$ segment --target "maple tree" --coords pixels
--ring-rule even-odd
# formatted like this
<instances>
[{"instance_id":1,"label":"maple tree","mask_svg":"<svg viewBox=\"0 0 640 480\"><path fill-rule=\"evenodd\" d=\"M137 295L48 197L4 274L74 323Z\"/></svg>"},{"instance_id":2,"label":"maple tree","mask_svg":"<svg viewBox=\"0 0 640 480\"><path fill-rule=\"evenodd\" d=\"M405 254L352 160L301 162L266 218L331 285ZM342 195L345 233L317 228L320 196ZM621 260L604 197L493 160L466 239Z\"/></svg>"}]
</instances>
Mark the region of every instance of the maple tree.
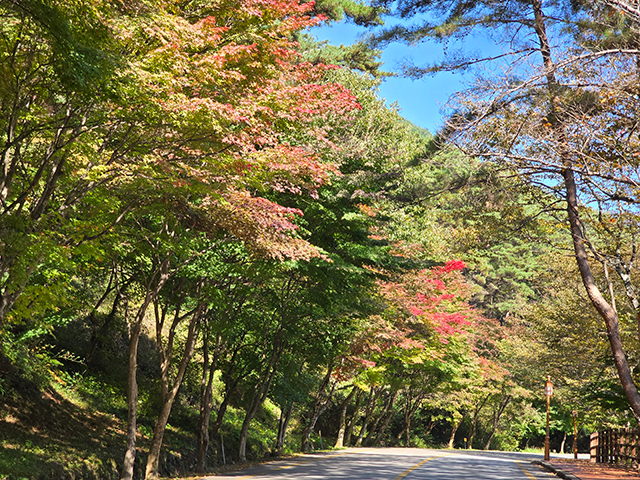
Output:
<instances>
[{"instance_id":1,"label":"maple tree","mask_svg":"<svg viewBox=\"0 0 640 480\"><path fill-rule=\"evenodd\" d=\"M441 343L447 343L448 337L465 332L466 327L472 325L474 317L477 317L470 305L465 301L468 290L463 288L467 283L459 276L453 273L462 271L466 266L462 261L447 261L443 266L439 266L408 273L402 276L401 283L391 282L384 282L381 287L385 296L391 301L399 305L412 316L406 321L409 328L418 328L424 325L429 336L436 337Z\"/></svg>"},{"instance_id":2,"label":"maple tree","mask_svg":"<svg viewBox=\"0 0 640 480\"><path fill-rule=\"evenodd\" d=\"M106 123L105 112L98 107L106 98L102 88L114 78L113 46L96 10L83 2L5 2L0 6L4 20L1 31L2 69L0 91L0 128L4 134L0 137L2 198L1 220L3 227L2 253L0 263L2 282L0 289L0 327L5 325L11 309L25 289L40 260L56 255L60 234L56 231L61 222L68 221L77 202L84 192L84 181L66 182L67 172L90 162L91 151L98 152L102 143L105 157L113 150L104 143L107 129L100 131L97 126ZM100 1L99 7L108 10L109 6Z\"/></svg>"},{"instance_id":3,"label":"maple tree","mask_svg":"<svg viewBox=\"0 0 640 480\"><path fill-rule=\"evenodd\" d=\"M148 306L155 301L168 278L171 258L180 248L175 228L185 233L191 229L212 235L225 230L246 243L256 253L279 259L318 257L318 251L295 234L294 218L302 213L256 195L273 190L312 195L334 169L320 154L333 148L321 120L346 114L358 107L354 97L341 84L324 82L323 75L332 67L301 62L290 34L320 21L308 15L313 5L294 2L247 2L203 5L196 1L178 8L141 2L118 7L106 2L93 8L83 2L45 6L36 1L12 5L6 11L11 21L4 23L4 48L22 68L7 72L3 101L8 137L3 140L5 211L6 224L21 252L5 243L2 308L0 314L3 320L24 290L46 247L57 248L56 242L85 243L150 208L157 215L175 215L176 224L167 227L168 236L155 271L148 277L147 294L132 322L130 361L130 421L128 455L122 478L131 478L135 453L136 364L137 344ZM55 227L57 234L35 249L26 238L48 233ZM157 477L157 463L151 462L146 477ZM15 82L21 89L14 92L8 79L23 77L28 80ZM73 51L81 52L80 62L72 65ZM106 197L116 197L116 202L103 202ZM29 219L22 229L19 218ZM39 60L30 63L30 54Z\"/></svg>"},{"instance_id":4,"label":"maple tree","mask_svg":"<svg viewBox=\"0 0 640 480\"><path fill-rule=\"evenodd\" d=\"M441 390L443 385L455 383L455 377L474 369L475 357L470 332L474 322L483 319L469 304L469 286L459 273L465 266L461 261L450 261L441 266L395 274L387 273L393 280L379 280L379 297L387 306L383 313L369 318L363 331L352 343L348 355L343 358L336 373L343 381L353 377L352 384L369 392L364 418L355 445L362 443L368 428L367 442L378 443L387 427L397 399L401 401L404 420L404 434L408 445L411 441L411 419L428 398ZM378 415L374 416L374 411L379 400L385 401Z\"/></svg>"},{"instance_id":5,"label":"maple tree","mask_svg":"<svg viewBox=\"0 0 640 480\"><path fill-rule=\"evenodd\" d=\"M102 195L147 191L146 203L157 201L200 217L200 227L230 229L261 252L275 256L312 256L316 254L307 244L287 234L296 228L290 220L301 212L287 209L248 193L276 188L311 193L326 179L331 167L319 159L320 151L331 147L317 118L343 114L358 106L346 88L320 80L328 66L297 62L296 43L288 39L289 33L319 21L306 16L311 6L293 2L264 5L244 4L244 9L222 4L212 7L193 4L184 16L143 3L119 9L107 2L93 8L83 2L47 5L26 2L3 6L10 21L4 22L4 49L16 68L6 72L3 93L3 121L9 136L3 139L5 223L11 235L6 235L1 316L3 320L25 287L38 259L57 243L32 243L28 238L39 233L63 243L84 230L86 240L101 230L91 215ZM131 204L103 205L104 230L130 212L140 197ZM257 29L267 20L268 29ZM285 22L270 21L281 16Z\"/></svg>"}]
</instances>

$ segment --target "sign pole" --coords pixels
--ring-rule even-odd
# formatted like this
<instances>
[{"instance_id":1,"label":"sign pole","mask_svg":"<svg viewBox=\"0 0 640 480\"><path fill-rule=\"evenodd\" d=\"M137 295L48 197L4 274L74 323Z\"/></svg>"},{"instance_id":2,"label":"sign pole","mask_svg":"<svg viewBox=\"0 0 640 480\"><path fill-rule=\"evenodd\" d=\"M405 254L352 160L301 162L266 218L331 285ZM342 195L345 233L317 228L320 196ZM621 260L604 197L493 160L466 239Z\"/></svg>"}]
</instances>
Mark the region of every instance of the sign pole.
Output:
<instances>
[{"instance_id":1,"label":"sign pole","mask_svg":"<svg viewBox=\"0 0 640 480\"><path fill-rule=\"evenodd\" d=\"M544 460L549 462L550 458L550 399L553 394L553 385L551 381L551 377L547 375L547 381L545 387L545 394L547 403L546 420L546 431L544 449Z\"/></svg>"}]
</instances>

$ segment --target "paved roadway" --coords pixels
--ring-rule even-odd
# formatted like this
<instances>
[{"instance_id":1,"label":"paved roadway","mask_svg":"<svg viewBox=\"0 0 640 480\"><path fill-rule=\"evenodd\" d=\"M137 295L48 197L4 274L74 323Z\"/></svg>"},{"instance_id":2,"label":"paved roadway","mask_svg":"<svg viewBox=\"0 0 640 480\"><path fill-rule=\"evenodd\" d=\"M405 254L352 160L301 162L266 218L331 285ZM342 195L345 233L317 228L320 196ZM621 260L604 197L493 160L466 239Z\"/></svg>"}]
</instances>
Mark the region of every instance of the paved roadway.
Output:
<instances>
[{"instance_id":1,"label":"paved roadway","mask_svg":"<svg viewBox=\"0 0 640 480\"><path fill-rule=\"evenodd\" d=\"M541 455L518 453L485 451L443 450L388 448L360 448L339 452L316 454L285 460L280 460L221 476L205 477L201 480L289 480L294 479L333 480L338 479L361 480L546 480L556 477L529 462L535 459L541 460Z\"/></svg>"}]
</instances>

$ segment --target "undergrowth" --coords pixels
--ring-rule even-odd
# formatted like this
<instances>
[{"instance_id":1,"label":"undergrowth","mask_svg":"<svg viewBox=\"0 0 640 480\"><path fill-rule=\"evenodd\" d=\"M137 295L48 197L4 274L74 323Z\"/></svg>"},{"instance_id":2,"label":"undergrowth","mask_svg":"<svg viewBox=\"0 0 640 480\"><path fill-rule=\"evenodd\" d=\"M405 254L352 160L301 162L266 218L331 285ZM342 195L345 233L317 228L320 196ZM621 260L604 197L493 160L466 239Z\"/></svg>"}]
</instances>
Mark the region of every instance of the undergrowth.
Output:
<instances>
[{"instance_id":1,"label":"undergrowth","mask_svg":"<svg viewBox=\"0 0 640 480\"><path fill-rule=\"evenodd\" d=\"M110 480L118 478L126 443L126 397L123 383L114 381L86 368L81 370L77 362L59 359L43 349L39 356L30 355L31 363L13 360L20 355L15 350L11 358L0 351L0 480L80 480ZM161 474L170 477L194 475L198 407L183 400L175 405L164 439ZM211 471L223 466L223 442L227 468L237 462L236 451L244 413L242 409L232 407L228 410L218 436L211 439L208 462ZM145 452L151 439L157 405L157 384L142 378L140 382L141 387L136 466L136 478L141 478L145 461ZM268 456L275 442L279 410L274 404L267 402L252 424L248 440L247 456L252 461ZM285 454L297 448L297 444L287 444Z\"/></svg>"}]
</instances>

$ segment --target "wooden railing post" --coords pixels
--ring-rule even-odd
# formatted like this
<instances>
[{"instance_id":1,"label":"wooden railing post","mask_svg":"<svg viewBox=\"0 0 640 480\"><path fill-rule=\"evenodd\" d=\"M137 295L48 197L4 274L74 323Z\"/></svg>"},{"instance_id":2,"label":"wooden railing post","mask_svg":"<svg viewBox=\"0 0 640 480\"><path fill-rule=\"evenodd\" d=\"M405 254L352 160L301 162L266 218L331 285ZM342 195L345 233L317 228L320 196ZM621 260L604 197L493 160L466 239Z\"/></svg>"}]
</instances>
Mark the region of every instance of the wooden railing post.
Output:
<instances>
[{"instance_id":1,"label":"wooden railing post","mask_svg":"<svg viewBox=\"0 0 640 480\"><path fill-rule=\"evenodd\" d=\"M630 467L636 468L640 467L640 427L631 428L627 427L625 428L613 429L611 428L591 433L589 449L590 457L590 462L600 463L621 464Z\"/></svg>"},{"instance_id":2,"label":"wooden railing post","mask_svg":"<svg viewBox=\"0 0 640 480\"><path fill-rule=\"evenodd\" d=\"M594 432L590 434L590 462L598 462L598 447L598 438L599 432Z\"/></svg>"},{"instance_id":3,"label":"wooden railing post","mask_svg":"<svg viewBox=\"0 0 640 480\"><path fill-rule=\"evenodd\" d=\"M614 429L609 429L607 430L608 434L607 437L608 443L607 441L608 446L607 451L607 463L613 463L614 453L614 440L615 436Z\"/></svg>"}]
</instances>

